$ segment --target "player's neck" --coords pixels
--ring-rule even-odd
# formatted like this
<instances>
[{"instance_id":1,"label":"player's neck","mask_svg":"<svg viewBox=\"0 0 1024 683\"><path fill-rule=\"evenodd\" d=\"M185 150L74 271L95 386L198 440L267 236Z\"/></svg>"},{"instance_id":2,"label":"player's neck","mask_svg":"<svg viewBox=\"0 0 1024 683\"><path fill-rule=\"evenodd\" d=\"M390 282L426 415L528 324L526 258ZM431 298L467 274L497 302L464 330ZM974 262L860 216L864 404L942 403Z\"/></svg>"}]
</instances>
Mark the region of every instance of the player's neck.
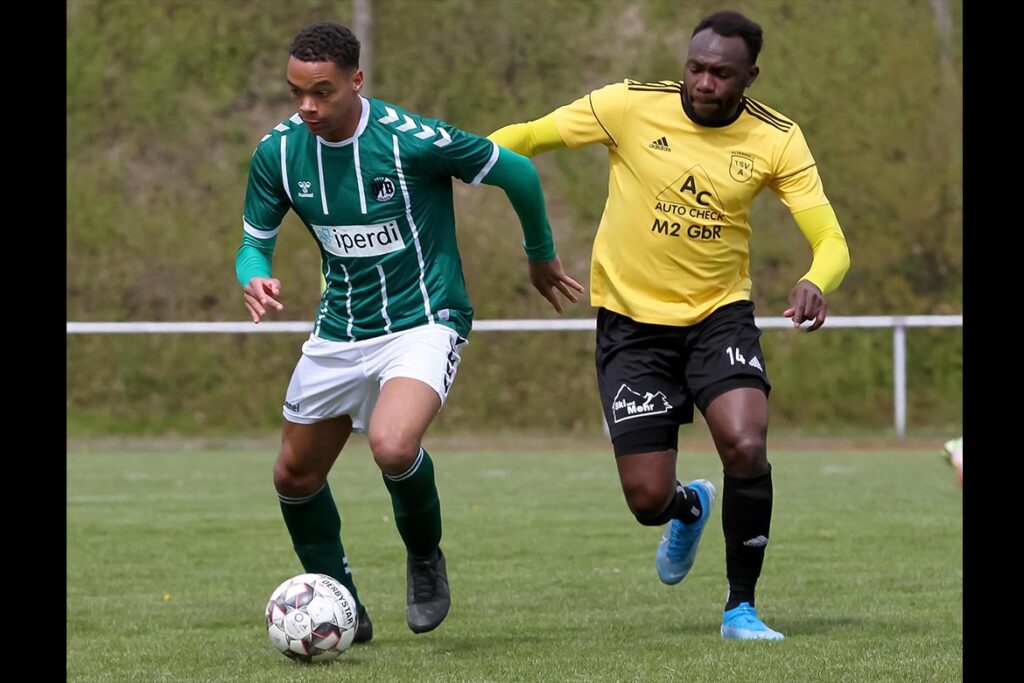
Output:
<instances>
[{"instance_id":1,"label":"player's neck","mask_svg":"<svg viewBox=\"0 0 1024 683\"><path fill-rule=\"evenodd\" d=\"M344 123L334 131L320 135L321 139L327 142L334 143L342 142L351 138L355 135L362 118L364 106L368 106L359 95L355 96L356 101L347 114Z\"/></svg>"}]
</instances>

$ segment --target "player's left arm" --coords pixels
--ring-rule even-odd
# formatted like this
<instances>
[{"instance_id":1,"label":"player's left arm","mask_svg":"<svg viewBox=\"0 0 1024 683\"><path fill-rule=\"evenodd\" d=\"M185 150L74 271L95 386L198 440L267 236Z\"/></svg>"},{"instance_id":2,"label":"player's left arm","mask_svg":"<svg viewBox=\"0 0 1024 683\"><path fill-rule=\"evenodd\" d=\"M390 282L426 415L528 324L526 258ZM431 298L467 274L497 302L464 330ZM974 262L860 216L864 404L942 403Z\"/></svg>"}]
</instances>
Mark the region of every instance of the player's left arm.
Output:
<instances>
[{"instance_id":1,"label":"player's left arm","mask_svg":"<svg viewBox=\"0 0 1024 683\"><path fill-rule=\"evenodd\" d=\"M813 252L811 267L791 290L789 297L789 307L784 313L784 317L791 317L796 328L806 320L815 320L807 330L813 331L821 327L827 315L827 305L824 295L836 290L849 268L850 258L846 240L833 209L829 203L792 214Z\"/></svg>"},{"instance_id":2,"label":"player's left arm","mask_svg":"<svg viewBox=\"0 0 1024 683\"><path fill-rule=\"evenodd\" d=\"M769 186L790 209L798 226L811 248L813 254L811 266L791 290L788 300L789 306L782 315L793 319L794 328L809 320L813 321L806 331L815 331L823 325L827 316L827 303L824 296L838 287L850 266L850 257L846 240L834 211L825 194L815 163L799 128L795 127L782 155Z\"/></svg>"}]
</instances>

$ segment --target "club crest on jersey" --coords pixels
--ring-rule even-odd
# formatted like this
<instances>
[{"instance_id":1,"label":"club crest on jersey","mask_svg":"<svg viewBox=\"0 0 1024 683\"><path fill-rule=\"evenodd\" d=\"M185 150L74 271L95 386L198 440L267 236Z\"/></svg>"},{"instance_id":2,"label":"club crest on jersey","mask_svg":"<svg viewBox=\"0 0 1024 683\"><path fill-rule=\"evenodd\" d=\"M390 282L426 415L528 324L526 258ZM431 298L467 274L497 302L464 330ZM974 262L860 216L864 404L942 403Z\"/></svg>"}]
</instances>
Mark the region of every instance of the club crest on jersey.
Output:
<instances>
[{"instance_id":1,"label":"club crest on jersey","mask_svg":"<svg viewBox=\"0 0 1024 683\"><path fill-rule=\"evenodd\" d=\"M371 182L371 190L375 199L379 202L386 202L392 199L395 194L395 186L393 181L389 178L385 176L378 176Z\"/></svg>"},{"instance_id":2,"label":"club crest on jersey","mask_svg":"<svg viewBox=\"0 0 1024 683\"><path fill-rule=\"evenodd\" d=\"M749 181L753 176L753 158L738 154L732 154L729 171L731 179L741 183Z\"/></svg>"},{"instance_id":3,"label":"club crest on jersey","mask_svg":"<svg viewBox=\"0 0 1024 683\"><path fill-rule=\"evenodd\" d=\"M311 182L307 181L299 181L297 184L300 190L298 196L301 197L313 197L314 195L310 192L311 186Z\"/></svg>"}]
</instances>

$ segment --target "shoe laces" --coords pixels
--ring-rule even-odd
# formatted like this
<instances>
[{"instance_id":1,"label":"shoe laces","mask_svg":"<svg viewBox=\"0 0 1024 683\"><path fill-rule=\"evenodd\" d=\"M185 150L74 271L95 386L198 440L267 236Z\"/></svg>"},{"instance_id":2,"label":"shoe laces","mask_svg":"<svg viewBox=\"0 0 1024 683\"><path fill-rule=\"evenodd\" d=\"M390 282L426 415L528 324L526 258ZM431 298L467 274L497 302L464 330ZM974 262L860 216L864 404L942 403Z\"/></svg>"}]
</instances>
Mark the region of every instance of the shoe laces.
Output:
<instances>
[{"instance_id":1,"label":"shoe laces","mask_svg":"<svg viewBox=\"0 0 1024 683\"><path fill-rule=\"evenodd\" d=\"M755 609L745 602L730 611L728 621L731 625L752 630L763 630L768 628L758 617Z\"/></svg>"},{"instance_id":2,"label":"shoe laces","mask_svg":"<svg viewBox=\"0 0 1024 683\"><path fill-rule=\"evenodd\" d=\"M669 543L667 553L668 557L673 561L680 561L684 558L683 543L687 535L687 528L685 524L678 520L673 520L669 526Z\"/></svg>"},{"instance_id":3,"label":"shoe laces","mask_svg":"<svg viewBox=\"0 0 1024 683\"><path fill-rule=\"evenodd\" d=\"M413 560L413 570L412 574L413 588L413 594L416 602L421 602L428 601L434 597L436 593L437 572L435 566L435 562L431 560Z\"/></svg>"}]
</instances>

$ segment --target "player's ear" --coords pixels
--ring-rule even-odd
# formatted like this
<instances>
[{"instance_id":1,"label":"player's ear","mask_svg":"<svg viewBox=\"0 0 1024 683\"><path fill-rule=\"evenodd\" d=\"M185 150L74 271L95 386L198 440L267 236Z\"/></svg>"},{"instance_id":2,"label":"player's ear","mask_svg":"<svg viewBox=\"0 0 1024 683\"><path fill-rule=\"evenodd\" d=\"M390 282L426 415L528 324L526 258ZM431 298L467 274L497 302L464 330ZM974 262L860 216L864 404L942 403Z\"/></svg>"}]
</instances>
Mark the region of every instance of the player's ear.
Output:
<instances>
[{"instance_id":1,"label":"player's ear","mask_svg":"<svg viewBox=\"0 0 1024 683\"><path fill-rule=\"evenodd\" d=\"M364 76L363 72L359 69L357 69L352 76L351 82L352 90L357 93L361 90L364 82Z\"/></svg>"},{"instance_id":2,"label":"player's ear","mask_svg":"<svg viewBox=\"0 0 1024 683\"><path fill-rule=\"evenodd\" d=\"M751 68L748 73L748 76L746 86L748 88L752 86L759 74L759 66L755 64Z\"/></svg>"}]
</instances>

